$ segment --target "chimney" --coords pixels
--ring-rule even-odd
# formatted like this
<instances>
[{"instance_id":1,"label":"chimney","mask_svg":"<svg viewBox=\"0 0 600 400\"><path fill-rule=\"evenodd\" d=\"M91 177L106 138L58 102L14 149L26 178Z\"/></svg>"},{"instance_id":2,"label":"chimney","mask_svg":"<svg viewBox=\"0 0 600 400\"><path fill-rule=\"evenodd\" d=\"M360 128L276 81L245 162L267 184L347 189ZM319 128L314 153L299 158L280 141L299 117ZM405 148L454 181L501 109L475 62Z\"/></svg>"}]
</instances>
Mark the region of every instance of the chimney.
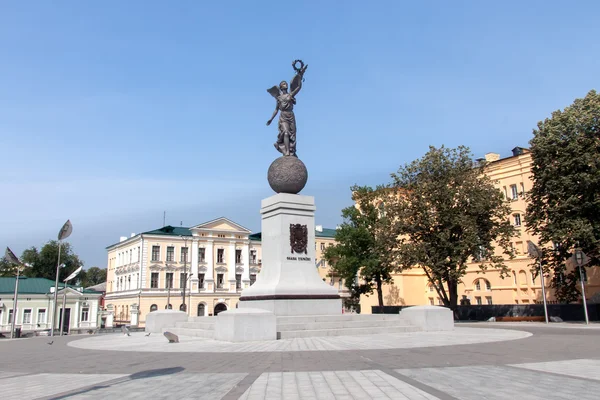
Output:
<instances>
[{"instance_id":1,"label":"chimney","mask_svg":"<svg viewBox=\"0 0 600 400\"><path fill-rule=\"evenodd\" d=\"M498 161L500 158L500 154L496 153L486 153L485 156L485 160L488 162Z\"/></svg>"},{"instance_id":2,"label":"chimney","mask_svg":"<svg viewBox=\"0 0 600 400\"><path fill-rule=\"evenodd\" d=\"M322 232L323 232L323 226L321 225L316 225L315 227L315 231Z\"/></svg>"},{"instance_id":3,"label":"chimney","mask_svg":"<svg viewBox=\"0 0 600 400\"><path fill-rule=\"evenodd\" d=\"M126 236L121 236L119 242L122 242L128 239Z\"/></svg>"},{"instance_id":4,"label":"chimney","mask_svg":"<svg viewBox=\"0 0 600 400\"><path fill-rule=\"evenodd\" d=\"M129 237L133 237L137 234L134 233L131 233L131 236Z\"/></svg>"}]
</instances>

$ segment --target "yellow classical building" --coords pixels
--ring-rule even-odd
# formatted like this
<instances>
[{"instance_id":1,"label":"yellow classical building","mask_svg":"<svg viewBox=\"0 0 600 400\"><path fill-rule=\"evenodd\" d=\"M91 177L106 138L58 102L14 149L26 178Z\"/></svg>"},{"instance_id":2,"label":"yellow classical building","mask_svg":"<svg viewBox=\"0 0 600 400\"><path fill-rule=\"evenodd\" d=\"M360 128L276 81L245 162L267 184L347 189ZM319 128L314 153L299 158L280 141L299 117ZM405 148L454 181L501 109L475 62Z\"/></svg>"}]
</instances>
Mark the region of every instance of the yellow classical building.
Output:
<instances>
[{"instance_id":1,"label":"yellow classical building","mask_svg":"<svg viewBox=\"0 0 600 400\"><path fill-rule=\"evenodd\" d=\"M477 263L471 263L468 267L467 272L458 288L459 299L466 297L473 304L530 304L542 301L542 290L539 275L531 272L534 262L527 254L527 240L537 243L536 239L525 230L524 218L527 206L524 194L531 189L533 184L531 171L532 161L531 155L526 148L517 147L512 150L512 156L501 159L498 153L489 153L485 155L487 175L510 203L512 210L510 218L519 235L514 237L512 243L517 257L505 261L510 271L510 276L502 279L498 270L488 269L484 274ZM394 283L383 287L385 305L437 305L442 303L435 289L428 283L428 279L421 268L415 268L393 275ZM587 299L600 291L600 276L585 276ZM377 295L362 296L360 300L362 313L371 313L371 307L377 305ZM546 295L548 301L555 301L554 291L549 288L549 281L545 281Z\"/></svg>"},{"instance_id":2,"label":"yellow classical building","mask_svg":"<svg viewBox=\"0 0 600 400\"><path fill-rule=\"evenodd\" d=\"M261 233L253 233L246 228L223 217L188 228L167 226L155 230L120 238L119 242L107 247L108 257L107 269L106 308L113 313L115 324L144 325L146 315L154 310L170 308L187 311L190 316L209 316L237 306L241 291L254 283L261 267ZM333 245L335 230L315 226L316 265L323 279L340 288L342 296L347 293L341 281L330 276L327 265L322 259L322 252L327 245Z\"/></svg>"}]
</instances>

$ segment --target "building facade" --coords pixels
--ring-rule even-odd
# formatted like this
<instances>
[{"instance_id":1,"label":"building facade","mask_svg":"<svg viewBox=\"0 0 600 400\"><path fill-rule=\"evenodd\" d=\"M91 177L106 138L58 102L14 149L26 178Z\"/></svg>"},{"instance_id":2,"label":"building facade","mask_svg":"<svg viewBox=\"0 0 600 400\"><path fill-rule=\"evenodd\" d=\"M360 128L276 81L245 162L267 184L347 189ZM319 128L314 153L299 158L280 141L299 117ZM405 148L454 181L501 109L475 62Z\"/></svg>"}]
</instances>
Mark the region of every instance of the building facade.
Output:
<instances>
[{"instance_id":1,"label":"building facade","mask_svg":"<svg viewBox=\"0 0 600 400\"><path fill-rule=\"evenodd\" d=\"M252 232L243 226L223 217L188 228L167 226L156 230L121 238L120 242L107 247L108 256L106 294L104 299L108 312L112 314L115 324L145 325L145 317L149 312L168 308L186 311L191 316L210 316L229 309L236 308L242 290L255 282L262 266L261 234ZM339 282L329 277L322 261L321 244L333 243L334 230L318 226L315 233L317 250L317 266L322 279L330 279L330 284L340 286Z\"/></svg>"},{"instance_id":2,"label":"building facade","mask_svg":"<svg viewBox=\"0 0 600 400\"><path fill-rule=\"evenodd\" d=\"M525 222L527 203L525 195L533 186L531 167L532 163L531 155L527 149L518 147L512 150L512 156L504 158L494 152L486 154L486 174L509 202L512 210L509 217L518 234L513 238L512 245L516 255L514 259L504 260L510 272L508 277L500 278L500 270L488 269L484 273L476 262L469 263L466 273L458 287L459 298L466 298L473 304L530 304L542 302L542 290L540 276L534 270L534 260L527 255L527 240L537 243L537 238L527 232ZM394 284L384 286L384 305L440 305L442 301L434 288L430 285L426 276L421 268L415 268L393 275ZM590 298L600 291L600 276L592 275L585 277L586 298ZM378 305L376 295L361 296L361 312L370 314L372 306ZM552 302L556 299L547 279L545 283L547 300ZM566 266L574 269L573 265Z\"/></svg>"},{"instance_id":3,"label":"building facade","mask_svg":"<svg viewBox=\"0 0 600 400\"><path fill-rule=\"evenodd\" d=\"M15 327L20 328L22 333L47 331L51 329L52 319L55 282L44 278L35 278L19 277L17 309ZM55 325L55 329L59 329L64 301L65 317L63 323L63 330L68 333L74 330L82 330L95 329L100 326L101 307L99 303L103 293L70 285L65 288L59 283L57 311ZM14 315L14 294L16 277L2 277L0 281L0 333L10 333Z\"/></svg>"}]
</instances>

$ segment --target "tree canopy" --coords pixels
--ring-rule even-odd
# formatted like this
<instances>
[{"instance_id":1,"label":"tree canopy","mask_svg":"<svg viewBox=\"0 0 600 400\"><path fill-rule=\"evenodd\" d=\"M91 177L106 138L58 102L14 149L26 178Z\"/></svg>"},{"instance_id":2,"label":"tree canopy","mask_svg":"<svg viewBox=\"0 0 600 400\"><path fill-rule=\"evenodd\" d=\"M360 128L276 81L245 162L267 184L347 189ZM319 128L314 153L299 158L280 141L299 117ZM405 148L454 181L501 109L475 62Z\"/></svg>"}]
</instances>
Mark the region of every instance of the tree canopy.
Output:
<instances>
[{"instance_id":1,"label":"tree canopy","mask_svg":"<svg viewBox=\"0 0 600 400\"><path fill-rule=\"evenodd\" d=\"M107 270L95 266L83 271L82 271L79 278L82 286L84 287L88 287L97 285L106 281L107 274Z\"/></svg>"},{"instance_id":2,"label":"tree canopy","mask_svg":"<svg viewBox=\"0 0 600 400\"><path fill-rule=\"evenodd\" d=\"M345 286L350 290L352 299L358 299L361 294L371 294L376 290L379 305L383 307L383 284L388 284L394 282L391 275L397 267L394 262L392 249L395 245L395 237L392 227L393 221L387 217L383 207L382 193L369 187L353 186L352 191L352 197L356 204L343 209L342 214L344 221L336 231L335 239L336 245L329 247L325 250L324 257L330 264L333 272L345 281Z\"/></svg>"},{"instance_id":3,"label":"tree canopy","mask_svg":"<svg viewBox=\"0 0 600 400\"><path fill-rule=\"evenodd\" d=\"M24 251L21 257L22 262L30 266L24 270L24 275L31 277L37 277L46 278L52 280L56 279L56 271L58 256L58 241L52 241L46 243L39 251L36 247L32 247ZM65 265L59 272L59 280L62 281L78 268L84 264L73 251L71 245L64 241L61 245L61 258L60 263Z\"/></svg>"},{"instance_id":4,"label":"tree canopy","mask_svg":"<svg viewBox=\"0 0 600 400\"><path fill-rule=\"evenodd\" d=\"M509 271L503 263L503 256L494 252L497 247L505 256L514 257L510 239L517 233L508 220L511 210L501 193L484 173L484 164L475 162L468 148L461 146L455 149L431 147L422 158L403 166L393 176L393 187L398 194L387 209L396 222L398 241L395 251L399 268L422 267L444 304L455 309L458 299L458 285L465 274L469 260L477 260L482 271L490 267L500 270L503 276Z\"/></svg>"},{"instance_id":5,"label":"tree canopy","mask_svg":"<svg viewBox=\"0 0 600 400\"><path fill-rule=\"evenodd\" d=\"M558 110L552 113L551 117L539 122L533 133L534 137L530 142L532 159L533 186L528 195L529 204L527 210L526 221L528 230L539 236L540 246L543 250L542 264L547 272L552 270L552 285L556 290L557 297L563 301L575 301L579 295L576 282L580 279L577 271L567 271L565 262L578 246L592 259L587 267L600 265L600 95L591 90L583 99L577 99L562 111Z\"/></svg>"}]
</instances>

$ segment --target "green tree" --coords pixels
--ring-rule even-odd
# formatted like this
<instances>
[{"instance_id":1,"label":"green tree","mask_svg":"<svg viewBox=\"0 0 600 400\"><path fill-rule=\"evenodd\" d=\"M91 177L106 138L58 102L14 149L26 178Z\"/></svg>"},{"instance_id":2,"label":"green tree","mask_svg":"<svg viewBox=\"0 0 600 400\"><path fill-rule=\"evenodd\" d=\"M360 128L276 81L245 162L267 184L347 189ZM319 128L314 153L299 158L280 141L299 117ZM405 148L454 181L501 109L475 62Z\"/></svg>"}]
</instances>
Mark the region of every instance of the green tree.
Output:
<instances>
[{"instance_id":1,"label":"green tree","mask_svg":"<svg viewBox=\"0 0 600 400\"><path fill-rule=\"evenodd\" d=\"M24 251L21 257L21 261L30 266L24 273L27 276L45 278L52 280L56 279L56 270L58 258L58 241L53 240L45 244L39 251L36 247L32 247ZM63 280L83 264L77 255L73 253L71 245L64 241L61 245L61 264L64 264L64 268L61 268L59 274L59 281Z\"/></svg>"},{"instance_id":2,"label":"green tree","mask_svg":"<svg viewBox=\"0 0 600 400\"><path fill-rule=\"evenodd\" d=\"M324 257L330 264L333 272L344 280L353 300L357 300L361 294L371 294L376 290L379 306L383 306L384 301L382 288L384 284L389 284L393 282L391 274L396 270L392 249L395 245L395 238L392 227L393 221L387 217L382 208L385 193L368 187L355 186L351 188L356 206L347 207L342 210L343 223L336 231L335 239L336 245L329 247L325 250Z\"/></svg>"},{"instance_id":3,"label":"green tree","mask_svg":"<svg viewBox=\"0 0 600 400\"><path fill-rule=\"evenodd\" d=\"M97 285L106 281L107 271L106 269L102 269L95 266L81 272L79 278L80 282L83 287L88 287Z\"/></svg>"},{"instance_id":4,"label":"green tree","mask_svg":"<svg viewBox=\"0 0 600 400\"><path fill-rule=\"evenodd\" d=\"M3 257L1 258L0 259L0 277L12 277L16 276L17 271L16 270L16 266L10 263Z\"/></svg>"},{"instance_id":5,"label":"green tree","mask_svg":"<svg viewBox=\"0 0 600 400\"><path fill-rule=\"evenodd\" d=\"M397 223L398 243L396 250L400 268L422 267L429 281L436 290L445 306L455 309L458 301L458 285L465 274L469 260L476 260L483 272L489 267L500 270L503 278L509 270L503 263L504 257L496 254L496 248L500 249L505 256L514 257L510 239L517 233L509 221L510 208L501 193L484 173L484 163L475 163L468 148L461 146L455 149L431 147L424 157L401 167L396 174L392 174L394 181L393 185L398 195L388 209Z\"/></svg>"},{"instance_id":6,"label":"green tree","mask_svg":"<svg viewBox=\"0 0 600 400\"><path fill-rule=\"evenodd\" d=\"M591 259L588 267L600 265L600 95L591 90L585 98L576 100L562 111L558 110L552 113L551 117L539 122L538 128L533 131L534 138L529 142L533 163L533 186L527 195L529 201L526 218L528 230L539 237L540 247L544 248L542 256L542 264L546 272L553 271L551 284L555 288L557 297L564 302L575 301L580 296L577 283L579 279L578 271L567 271L565 261L572 256L575 248L580 247Z\"/></svg>"}]
</instances>

